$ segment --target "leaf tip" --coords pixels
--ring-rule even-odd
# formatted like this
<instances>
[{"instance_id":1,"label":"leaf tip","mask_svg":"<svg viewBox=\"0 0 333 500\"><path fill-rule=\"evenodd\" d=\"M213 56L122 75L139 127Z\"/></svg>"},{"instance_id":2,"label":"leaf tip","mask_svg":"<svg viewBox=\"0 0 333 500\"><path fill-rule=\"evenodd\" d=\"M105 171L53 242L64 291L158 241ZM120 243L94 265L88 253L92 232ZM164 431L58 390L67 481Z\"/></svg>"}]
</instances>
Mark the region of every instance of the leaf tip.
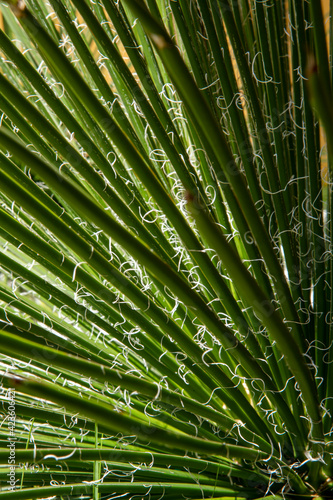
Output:
<instances>
[{"instance_id":1,"label":"leaf tip","mask_svg":"<svg viewBox=\"0 0 333 500\"><path fill-rule=\"evenodd\" d=\"M25 16L26 12L26 8L25 1L23 0L6 0L9 4L10 8L14 14L17 18L21 18Z\"/></svg>"},{"instance_id":2,"label":"leaf tip","mask_svg":"<svg viewBox=\"0 0 333 500\"><path fill-rule=\"evenodd\" d=\"M157 49L161 50L172 47L172 45L168 39L164 36L160 34L152 33L150 33L150 36L152 40L157 48Z\"/></svg>"},{"instance_id":3,"label":"leaf tip","mask_svg":"<svg viewBox=\"0 0 333 500\"><path fill-rule=\"evenodd\" d=\"M313 76L317 74L318 74L318 65L315 57L313 53L308 54L308 58L306 68L306 77L309 79Z\"/></svg>"}]
</instances>

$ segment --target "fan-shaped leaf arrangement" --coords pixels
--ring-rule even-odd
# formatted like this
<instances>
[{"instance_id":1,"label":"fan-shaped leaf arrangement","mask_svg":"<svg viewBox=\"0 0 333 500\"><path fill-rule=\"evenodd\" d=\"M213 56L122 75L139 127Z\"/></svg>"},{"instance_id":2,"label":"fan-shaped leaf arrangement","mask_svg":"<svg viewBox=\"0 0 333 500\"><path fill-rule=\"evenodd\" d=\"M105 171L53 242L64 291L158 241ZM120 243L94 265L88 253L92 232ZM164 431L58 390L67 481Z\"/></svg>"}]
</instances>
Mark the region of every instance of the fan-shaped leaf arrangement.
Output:
<instances>
[{"instance_id":1,"label":"fan-shaped leaf arrangement","mask_svg":"<svg viewBox=\"0 0 333 500\"><path fill-rule=\"evenodd\" d=\"M2 27L0 34L0 270L0 296L2 399L0 498L114 499L119 498L184 499L332 498L332 412L333 408L332 361L332 185L330 139L333 121L330 59L331 27L319 1L233 0L98 0L1 1Z\"/></svg>"}]
</instances>

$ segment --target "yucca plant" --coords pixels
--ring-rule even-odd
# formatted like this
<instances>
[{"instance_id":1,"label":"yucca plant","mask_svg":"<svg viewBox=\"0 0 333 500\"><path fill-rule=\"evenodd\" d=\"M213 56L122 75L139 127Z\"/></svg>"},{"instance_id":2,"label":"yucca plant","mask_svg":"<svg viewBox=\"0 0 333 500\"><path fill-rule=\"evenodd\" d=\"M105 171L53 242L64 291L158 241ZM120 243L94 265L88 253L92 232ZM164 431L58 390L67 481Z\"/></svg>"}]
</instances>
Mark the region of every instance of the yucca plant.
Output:
<instances>
[{"instance_id":1,"label":"yucca plant","mask_svg":"<svg viewBox=\"0 0 333 500\"><path fill-rule=\"evenodd\" d=\"M319 0L13 0L0 3L3 24L0 33L0 245L0 297L2 397L0 499L107 499L124 498L179 499L226 498L323 499L333 498L332 437L333 386L332 327L332 132L333 116L330 57L333 41L333 23L328 22Z\"/></svg>"}]
</instances>

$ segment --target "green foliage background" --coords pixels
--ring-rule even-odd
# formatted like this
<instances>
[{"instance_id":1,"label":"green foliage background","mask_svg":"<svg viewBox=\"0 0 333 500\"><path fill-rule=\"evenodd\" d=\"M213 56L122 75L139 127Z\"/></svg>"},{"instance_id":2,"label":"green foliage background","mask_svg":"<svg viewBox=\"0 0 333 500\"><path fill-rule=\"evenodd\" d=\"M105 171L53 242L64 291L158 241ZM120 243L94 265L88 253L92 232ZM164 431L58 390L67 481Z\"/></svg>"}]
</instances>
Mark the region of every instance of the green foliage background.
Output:
<instances>
[{"instance_id":1,"label":"green foliage background","mask_svg":"<svg viewBox=\"0 0 333 500\"><path fill-rule=\"evenodd\" d=\"M2 417L0 440L0 499L65 498L98 500L119 498L184 499L332 498L332 414L333 408L332 361L332 194L331 153L332 117L331 68L332 21L324 17L320 1L234 0L50 0L0 1L3 25L0 35L0 313ZM15 442L15 469L11 469L9 442Z\"/></svg>"}]
</instances>

